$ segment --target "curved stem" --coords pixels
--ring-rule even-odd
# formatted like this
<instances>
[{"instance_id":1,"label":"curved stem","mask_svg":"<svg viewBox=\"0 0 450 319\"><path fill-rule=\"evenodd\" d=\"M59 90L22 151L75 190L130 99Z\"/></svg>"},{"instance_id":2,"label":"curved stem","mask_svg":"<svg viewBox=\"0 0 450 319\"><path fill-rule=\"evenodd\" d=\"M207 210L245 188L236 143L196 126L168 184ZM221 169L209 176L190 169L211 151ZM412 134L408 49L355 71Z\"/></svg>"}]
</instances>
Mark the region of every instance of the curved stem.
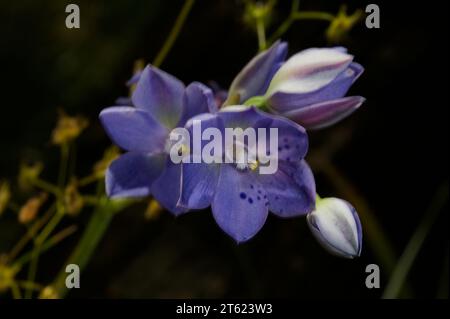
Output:
<instances>
[{"instance_id":1,"label":"curved stem","mask_svg":"<svg viewBox=\"0 0 450 319\"><path fill-rule=\"evenodd\" d=\"M409 272L431 228L448 200L449 191L447 182L439 188L434 197L430 206L426 212L421 222L408 243L395 268L386 287L382 296L383 299L393 299L398 297L405 282Z\"/></svg>"},{"instance_id":2,"label":"curved stem","mask_svg":"<svg viewBox=\"0 0 450 319\"><path fill-rule=\"evenodd\" d=\"M271 44L281 37L291 26L295 21L300 20L316 20L327 21L331 22L335 17L334 15L326 12L316 11L306 11L302 12L298 11L299 3L298 1L294 1L292 7L290 15L279 27L271 36L268 41L270 45Z\"/></svg>"},{"instance_id":3,"label":"curved stem","mask_svg":"<svg viewBox=\"0 0 450 319\"><path fill-rule=\"evenodd\" d=\"M196 0L186 0L180 12L172 29L163 46L157 55L152 64L158 68L162 63L171 49L177 38L191 9L195 1Z\"/></svg>"}]
</instances>

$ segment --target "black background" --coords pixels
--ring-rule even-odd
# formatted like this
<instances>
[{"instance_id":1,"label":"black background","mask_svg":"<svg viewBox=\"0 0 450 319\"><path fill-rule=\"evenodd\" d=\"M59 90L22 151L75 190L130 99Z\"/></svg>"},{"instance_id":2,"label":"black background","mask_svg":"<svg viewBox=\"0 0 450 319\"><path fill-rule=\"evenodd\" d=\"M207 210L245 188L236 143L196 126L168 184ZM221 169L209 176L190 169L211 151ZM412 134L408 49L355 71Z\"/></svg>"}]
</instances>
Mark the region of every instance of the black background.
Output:
<instances>
[{"instance_id":1,"label":"black background","mask_svg":"<svg viewBox=\"0 0 450 319\"><path fill-rule=\"evenodd\" d=\"M397 255L401 253L425 212L439 186L448 182L448 13L447 2L377 1L381 9L381 26L379 30L365 28L363 23L355 27L345 45L366 70L349 94L365 96L368 100L352 117L331 128L310 134L311 153L348 127L351 131L333 161L365 198L391 240ZM0 176L14 180L21 160L45 162L44 178L55 179L59 151L50 145L50 134L57 117L57 108L61 107L71 114L84 114L92 123L77 144L77 175L87 175L92 165L102 154L109 142L97 120L99 111L127 92L124 82L129 78L135 60L142 57L151 62L163 43L181 6L180 1L96 1L78 0L81 11L81 30L69 30L64 27L66 1L1 1L0 6L1 111L0 116ZM270 217L261 232L248 243L238 246L218 229L209 211L197 212L176 218L164 213L157 221L145 222L142 216L146 204L138 204L117 216L82 278L82 289L70 293L72 297L269 297L332 298L379 298L381 290L368 290L364 284L366 264L378 263L365 241L362 257L353 261L343 260L330 256L319 247L310 234L304 219L284 220ZM237 72L257 51L255 31L243 22L242 1L197 1L172 51L161 67L185 82L214 80L226 88ZM443 269L448 267L448 218L446 206L421 251L409 277L414 297L436 298ZM289 41L290 55L308 47L328 45L323 34L326 27L324 22L302 21L295 24L282 38ZM75 236L43 256L38 280L45 283L50 281L77 241ZM24 230L9 213L0 220L0 251L9 249ZM341 1L301 0L301 9L337 12ZM342 190L336 189L330 181L317 174L318 191L324 196L342 196ZM289 1L280 1L273 23L278 25L289 12ZM365 1L347 1L350 11L367 6ZM83 225L90 215L86 211L76 220L67 220ZM382 286L389 279L382 269Z\"/></svg>"}]
</instances>

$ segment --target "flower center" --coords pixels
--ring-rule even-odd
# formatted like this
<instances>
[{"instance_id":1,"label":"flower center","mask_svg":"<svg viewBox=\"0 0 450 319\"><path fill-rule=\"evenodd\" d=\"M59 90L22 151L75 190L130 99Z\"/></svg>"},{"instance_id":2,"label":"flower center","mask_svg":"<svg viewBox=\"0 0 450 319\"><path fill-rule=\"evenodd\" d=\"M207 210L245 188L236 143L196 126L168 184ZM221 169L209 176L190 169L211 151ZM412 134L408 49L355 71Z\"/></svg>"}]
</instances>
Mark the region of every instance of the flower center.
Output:
<instances>
[{"instance_id":1,"label":"flower center","mask_svg":"<svg viewBox=\"0 0 450 319\"><path fill-rule=\"evenodd\" d=\"M257 159L257 155L256 151L249 148L242 142L237 141L231 145L225 147L225 154L226 162L234 164L237 169L242 171L250 169L251 170L257 170L259 163Z\"/></svg>"}]
</instances>

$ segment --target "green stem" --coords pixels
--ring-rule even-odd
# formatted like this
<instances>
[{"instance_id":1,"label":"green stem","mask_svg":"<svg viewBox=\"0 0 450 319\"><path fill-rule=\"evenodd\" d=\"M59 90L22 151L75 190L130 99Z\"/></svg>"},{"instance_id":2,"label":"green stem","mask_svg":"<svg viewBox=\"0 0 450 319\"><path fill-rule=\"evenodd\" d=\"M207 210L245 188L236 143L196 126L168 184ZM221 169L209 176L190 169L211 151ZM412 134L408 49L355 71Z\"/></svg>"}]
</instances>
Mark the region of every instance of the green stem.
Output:
<instances>
[{"instance_id":1,"label":"green stem","mask_svg":"<svg viewBox=\"0 0 450 319\"><path fill-rule=\"evenodd\" d=\"M258 40L259 51L261 51L265 50L267 46L266 41L265 28L264 21L262 18L258 18L257 20L256 18L256 26L257 30Z\"/></svg>"},{"instance_id":2,"label":"green stem","mask_svg":"<svg viewBox=\"0 0 450 319\"><path fill-rule=\"evenodd\" d=\"M81 271L84 269L98 245L109 225L114 214L123 209L130 204L130 201L113 201L109 200L105 197L103 197L94 212L81 238L76 247L63 266L58 275L54 283L54 287L58 292L59 296L63 297L67 294L67 289L65 285L66 272L65 271L66 265L70 264L74 264L78 265Z\"/></svg>"},{"instance_id":3,"label":"green stem","mask_svg":"<svg viewBox=\"0 0 450 319\"><path fill-rule=\"evenodd\" d=\"M65 143L64 142L61 146L60 151L61 151L60 168L58 178L58 187L59 189L63 189L66 182L67 173L69 158L69 144Z\"/></svg>"},{"instance_id":4,"label":"green stem","mask_svg":"<svg viewBox=\"0 0 450 319\"><path fill-rule=\"evenodd\" d=\"M90 175L83 178L78 181L78 185L79 187L83 187L88 185L101 179L96 173L94 173Z\"/></svg>"},{"instance_id":5,"label":"green stem","mask_svg":"<svg viewBox=\"0 0 450 319\"><path fill-rule=\"evenodd\" d=\"M28 230L24 236L18 241L12 249L8 256L8 260L13 261L16 257L25 247L29 240L35 237L37 233L48 221L51 217L57 205L53 204L45 213L42 217L35 222Z\"/></svg>"},{"instance_id":6,"label":"green stem","mask_svg":"<svg viewBox=\"0 0 450 319\"><path fill-rule=\"evenodd\" d=\"M34 282L36 278L37 271L39 259L40 252L40 245L36 245L33 249L31 255L31 261L29 266L28 277L27 281L30 282ZM31 299L33 291L34 290L29 287L28 286L25 290L25 299Z\"/></svg>"},{"instance_id":7,"label":"green stem","mask_svg":"<svg viewBox=\"0 0 450 319\"><path fill-rule=\"evenodd\" d=\"M61 196L62 193L60 189L56 186L46 181L42 180L38 178L34 178L36 179L31 179L30 182L35 186L43 190L56 196L57 197Z\"/></svg>"},{"instance_id":8,"label":"green stem","mask_svg":"<svg viewBox=\"0 0 450 319\"><path fill-rule=\"evenodd\" d=\"M43 229L34 242L38 245L42 245L48 237L53 231L57 226L62 219L65 214L64 215L64 211L62 208L58 208L56 212L45 227Z\"/></svg>"},{"instance_id":9,"label":"green stem","mask_svg":"<svg viewBox=\"0 0 450 319\"><path fill-rule=\"evenodd\" d=\"M447 182L439 188L423 218L415 232L408 243L395 268L386 287L382 296L383 299L391 299L398 298L410 270L431 228L448 199L449 191Z\"/></svg>"},{"instance_id":10,"label":"green stem","mask_svg":"<svg viewBox=\"0 0 450 319\"><path fill-rule=\"evenodd\" d=\"M298 1L294 1L292 7L290 15L279 27L272 35L269 39L269 44L273 43L283 35L291 26L295 21L300 20L314 20L331 21L336 17L331 14L326 12L314 11L308 11L302 12L298 11L299 3Z\"/></svg>"},{"instance_id":11,"label":"green stem","mask_svg":"<svg viewBox=\"0 0 450 319\"><path fill-rule=\"evenodd\" d=\"M67 237L73 233L76 229L75 227L70 227L56 234L43 243L40 248L40 254L44 253L45 252L53 247ZM25 253L24 254L15 260L14 265L15 267L22 268L27 262L31 261L33 251Z\"/></svg>"},{"instance_id":12,"label":"green stem","mask_svg":"<svg viewBox=\"0 0 450 319\"><path fill-rule=\"evenodd\" d=\"M172 29L163 46L152 63L155 67L159 67L162 63L171 49L177 38L193 5L196 0L186 0L180 12Z\"/></svg>"},{"instance_id":13,"label":"green stem","mask_svg":"<svg viewBox=\"0 0 450 319\"><path fill-rule=\"evenodd\" d=\"M292 15L294 16L292 16L294 20L314 20L333 21L335 17L334 15L326 12L314 11L307 11L303 12L297 12Z\"/></svg>"}]
</instances>

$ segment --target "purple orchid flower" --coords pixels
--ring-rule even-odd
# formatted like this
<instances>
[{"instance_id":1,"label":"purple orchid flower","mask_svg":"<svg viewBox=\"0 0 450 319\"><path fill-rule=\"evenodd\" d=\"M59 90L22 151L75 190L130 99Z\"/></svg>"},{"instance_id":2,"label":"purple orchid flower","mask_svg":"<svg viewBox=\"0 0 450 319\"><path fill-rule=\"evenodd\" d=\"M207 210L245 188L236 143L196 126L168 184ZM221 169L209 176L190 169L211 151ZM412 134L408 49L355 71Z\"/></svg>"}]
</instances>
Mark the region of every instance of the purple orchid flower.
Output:
<instances>
[{"instance_id":1,"label":"purple orchid flower","mask_svg":"<svg viewBox=\"0 0 450 319\"><path fill-rule=\"evenodd\" d=\"M200 121L202 132L211 127L217 128L222 132L227 128L240 128L244 130L248 128L269 130L273 127L277 129L277 141L278 145L276 157L278 161L278 169L272 174L261 174L258 170L258 156L253 164L241 165L236 162L228 163L223 161L208 163L203 162L182 164L182 179L181 194L178 205L190 209L201 209L211 206L214 218L221 229L239 243L249 240L263 227L269 211L280 217L291 217L304 215L312 211L315 206L315 181L312 173L304 158L307 152L308 140L305 129L299 125L287 119L266 113L254 107L238 106L229 106L214 114L205 114L192 118L186 125L187 131L192 131L194 121ZM227 156L226 144L221 157ZM246 143L245 152L252 151ZM266 154L271 155L269 150ZM195 153L190 155L196 157Z\"/></svg>"},{"instance_id":2,"label":"purple orchid flower","mask_svg":"<svg viewBox=\"0 0 450 319\"><path fill-rule=\"evenodd\" d=\"M113 198L126 197L139 197L152 195L167 209L176 214L187 212L185 208L177 206L179 195L181 176L181 165L173 163L168 156L168 151L170 144L169 134L173 128L183 126L189 118L198 114L217 111L211 90L202 84L194 82L185 87L183 83L174 77L152 66L147 66L139 76L136 88L131 98L133 106L115 106L104 109L100 114L100 119L109 137L120 147L127 151L110 165L106 174L106 191L108 196Z\"/></svg>"},{"instance_id":3,"label":"purple orchid flower","mask_svg":"<svg viewBox=\"0 0 450 319\"><path fill-rule=\"evenodd\" d=\"M308 129L320 129L334 124L348 116L354 111L366 100L362 96L356 96L344 97L351 86L365 70L360 64L353 62L353 56L347 53L346 49L341 47L333 48L313 48L299 52L283 63L288 46L283 42L277 42L272 47L253 58L234 80L230 88L230 96L240 94L243 98L239 102L252 105L257 101L260 106L265 106L270 112L284 116L300 124Z\"/></svg>"}]
</instances>

